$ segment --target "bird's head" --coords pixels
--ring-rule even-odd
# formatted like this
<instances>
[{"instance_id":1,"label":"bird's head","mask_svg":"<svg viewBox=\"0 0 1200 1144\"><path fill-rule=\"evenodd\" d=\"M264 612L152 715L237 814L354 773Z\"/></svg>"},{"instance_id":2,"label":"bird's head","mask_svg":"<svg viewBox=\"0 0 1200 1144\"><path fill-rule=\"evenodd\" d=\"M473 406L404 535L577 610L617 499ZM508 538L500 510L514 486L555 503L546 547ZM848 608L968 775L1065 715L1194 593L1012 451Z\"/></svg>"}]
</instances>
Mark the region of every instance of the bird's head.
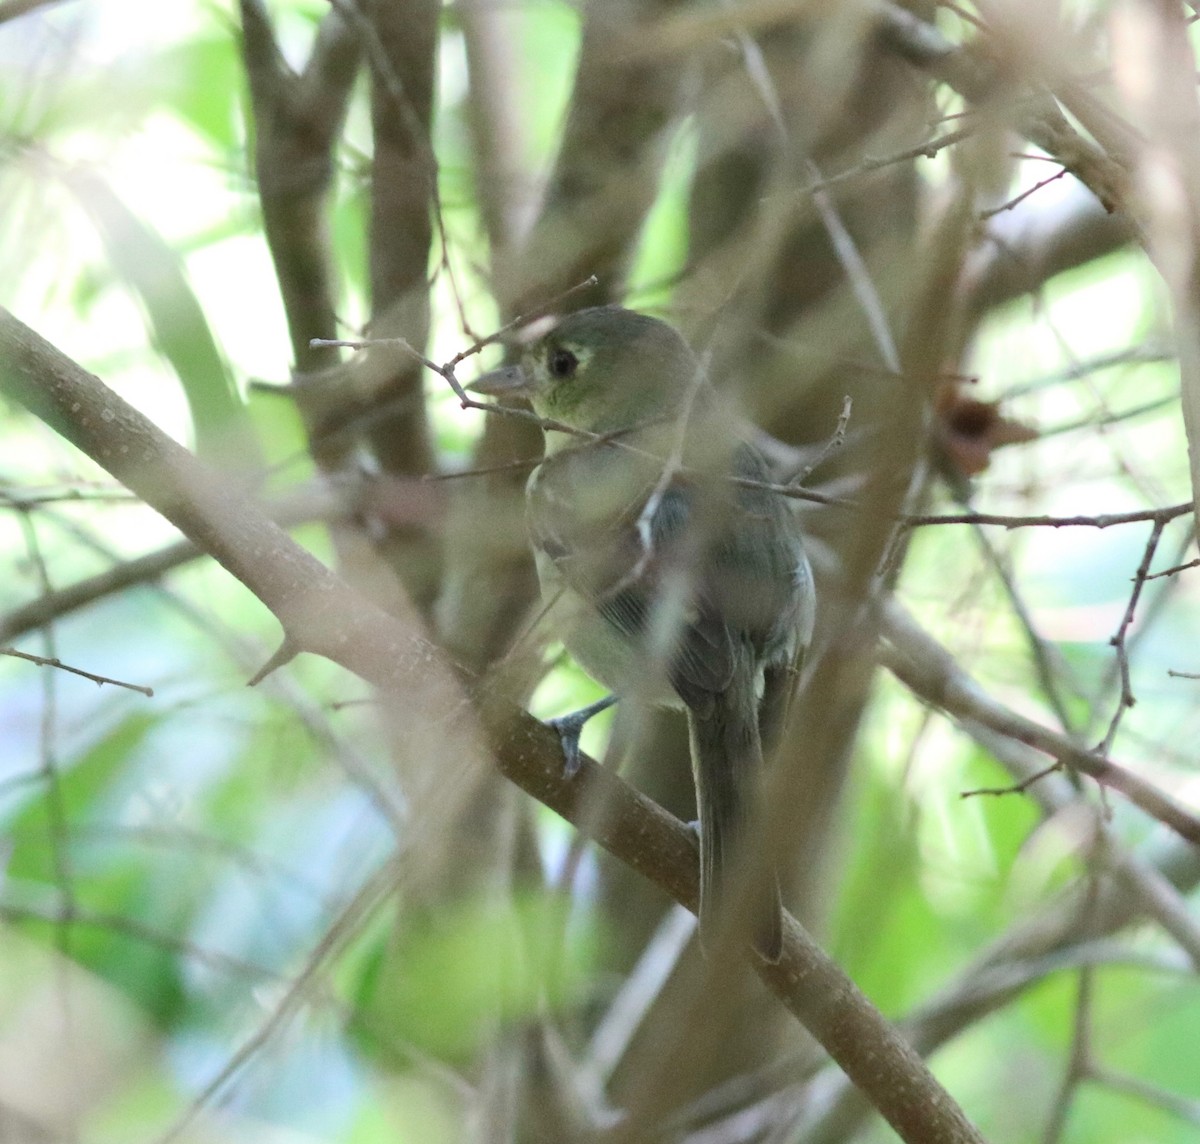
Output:
<instances>
[{"instance_id":1,"label":"bird's head","mask_svg":"<svg viewBox=\"0 0 1200 1144\"><path fill-rule=\"evenodd\" d=\"M525 348L518 364L502 367L482 376L468 388L477 392L500 396L526 396L539 416L590 432L602 433L629 428L669 415L680 407L692 386L696 384L699 362L679 333L664 321L616 306L583 309L564 318L546 334Z\"/></svg>"}]
</instances>

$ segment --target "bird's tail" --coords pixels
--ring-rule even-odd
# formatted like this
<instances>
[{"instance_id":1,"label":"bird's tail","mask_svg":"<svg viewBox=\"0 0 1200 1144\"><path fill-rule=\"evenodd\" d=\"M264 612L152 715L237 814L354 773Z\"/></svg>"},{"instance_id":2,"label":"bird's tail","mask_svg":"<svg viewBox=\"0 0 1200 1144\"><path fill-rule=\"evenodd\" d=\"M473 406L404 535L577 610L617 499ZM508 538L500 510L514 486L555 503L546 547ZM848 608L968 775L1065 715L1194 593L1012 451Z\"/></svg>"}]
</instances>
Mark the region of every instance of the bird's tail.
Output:
<instances>
[{"instance_id":1,"label":"bird's tail","mask_svg":"<svg viewBox=\"0 0 1200 1144\"><path fill-rule=\"evenodd\" d=\"M753 844L746 827L758 808L763 774L763 757L753 675L745 680L735 678L729 688L713 697L703 711L688 710L691 750L700 829L700 940L711 947L716 935L717 919L730 908L729 891L753 894L753 904L736 912L752 920L755 947L768 961L778 961L782 948L782 905L775 871L755 877L756 886L730 886L730 875L737 871L754 869L747 859L747 846Z\"/></svg>"}]
</instances>

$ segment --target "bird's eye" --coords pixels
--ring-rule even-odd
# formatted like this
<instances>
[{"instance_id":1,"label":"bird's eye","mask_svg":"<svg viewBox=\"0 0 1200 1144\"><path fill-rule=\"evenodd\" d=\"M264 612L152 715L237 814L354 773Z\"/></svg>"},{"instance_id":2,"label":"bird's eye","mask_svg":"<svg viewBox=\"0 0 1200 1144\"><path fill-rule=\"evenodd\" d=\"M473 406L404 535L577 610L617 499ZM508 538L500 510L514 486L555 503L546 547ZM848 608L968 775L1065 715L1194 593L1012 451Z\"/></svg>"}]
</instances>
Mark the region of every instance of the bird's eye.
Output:
<instances>
[{"instance_id":1,"label":"bird's eye","mask_svg":"<svg viewBox=\"0 0 1200 1144\"><path fill-rule=\"evenodd\" d=\"M552 376L559 379L565 379L573 376L578 365L578 358L569 350L561 347L553 350L548 358L548 367Z\"/></svg>"}]
</instances>

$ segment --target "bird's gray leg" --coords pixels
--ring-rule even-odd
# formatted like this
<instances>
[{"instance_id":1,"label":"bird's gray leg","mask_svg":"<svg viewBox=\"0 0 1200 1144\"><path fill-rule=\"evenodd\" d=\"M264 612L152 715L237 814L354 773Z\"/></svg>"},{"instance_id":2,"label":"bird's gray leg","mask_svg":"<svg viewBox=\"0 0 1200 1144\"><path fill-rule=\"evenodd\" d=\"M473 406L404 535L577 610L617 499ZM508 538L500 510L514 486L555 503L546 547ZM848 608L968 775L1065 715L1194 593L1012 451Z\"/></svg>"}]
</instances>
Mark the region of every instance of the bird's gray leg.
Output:
<instances>
[{"instance_id":1,"label":"bird's gray leg","mask_svg":"<svg viewBox=\"0 0 1200 1144\"><path fill-rule=\"evenodd\" d=\"M574 777L581 765L580 738L583 727L595 715L609 708L617 702L617 695L609 695L584 708L566 715L549 720L548 724L556 730L559 735L564 757L564 775L568 778Z\"/></svg>"}]
</instances>

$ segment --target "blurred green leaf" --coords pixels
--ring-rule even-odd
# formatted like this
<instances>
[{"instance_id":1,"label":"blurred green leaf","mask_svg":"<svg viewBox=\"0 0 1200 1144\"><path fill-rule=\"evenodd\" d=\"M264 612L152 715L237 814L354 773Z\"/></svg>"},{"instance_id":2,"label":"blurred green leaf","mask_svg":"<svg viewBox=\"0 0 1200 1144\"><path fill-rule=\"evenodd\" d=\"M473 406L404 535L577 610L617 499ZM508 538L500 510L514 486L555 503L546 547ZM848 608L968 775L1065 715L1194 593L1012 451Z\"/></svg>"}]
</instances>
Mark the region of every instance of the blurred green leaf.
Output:
<instances>
[{"instance_id":1,"label":"blurred green leaf","mask_svg":"<svg viewBox=\"0 0 1200 1144\"><path fill-rule=\"evenodd\" d=\"M65 940L72 956L133 998L141 1008L165 1025L177 1013L184 997L178 969L179 952L177 938L191 903L178 869L188 861L145 863L143 856L109 850L109 858L99 859L85 828L93 824L158 719L154 716L134 713L125 718L78 759L59 767L58 806L51 797L38 797L17 814L7 830L13 848L7 870L10 894L38 903L57 903L63 889L68 888L75 905L92 921L68 926L30 918L21 925L25 931L39 933L49 943ZM60 862L69 876L66 888L60 882ZM94 919L110 919L111 924L94 924Z\"/></svg>"},{"instance_id":2,"label":"blurred green leaf","mask_svg":"<svg viewBox=\"0 0 1200 1144\"><path fill-rule=\"evenodd\" d=\"M186 122L222 152L230 151L239 141L241 114L240 100L244 79L235 37L229 33L216 36L199 37L169 47L146 65L174 78L166 103Z\"/></svg>"},{"instance_id":3,"label":"blurred green leaf","mask_svg":"<svg viewBox=\"0 0 1200 1144\"><path fill-rule=\"evenodd\" d=\"M8 877L43 883L54 882L56 875L52 846L57 827L56 812L62 814L64 835L56 840L61 847L68 845L72 828L81 825L95 814L106 793L128 765L133 752L140 746L158 721L154 715L130 713L77 759L68 761L58 767L58 804L52 813L52 802L45 794L42 782L30 787L31 799L13 818L6 830L12 849L7 869Z\"/></svg>"},{"instance_id":4,"label":"blurred green leaf","mask_svg":"<svg viewBox=\"0 0 1200 1144\"><path fill-rule=\"evenodd\" d=\"M406 1048L452 1060L465 1058L494 1033L495 1023L519 1021L542 1011L559 1011L580 999L592 973L593 941L565 927L568 903L552 895L529 895L517 898L511 910L492 902L470 900L426 918L404 915L401 933L380 939L374 950L363 957L356 995L356 1031L372 1054L403 1061Z\"/></svg>"},{"instance_id":5,"label":"blurred green leaf","mask_svg":"<svg viewBox=\"0 0 1200 1144\"><path fill-rule=\"evenodd\" d=\"M142 303L156 347L171 364L183 385L196 432L197 450L201 455L228 464L232 459L242 471L261 468L261 455L232 377L177 255L151 226L132 212L101 176L85 167L58 168L60 176L92 220L102 240L116 276Z\"/></svg>"}]
</instances>

